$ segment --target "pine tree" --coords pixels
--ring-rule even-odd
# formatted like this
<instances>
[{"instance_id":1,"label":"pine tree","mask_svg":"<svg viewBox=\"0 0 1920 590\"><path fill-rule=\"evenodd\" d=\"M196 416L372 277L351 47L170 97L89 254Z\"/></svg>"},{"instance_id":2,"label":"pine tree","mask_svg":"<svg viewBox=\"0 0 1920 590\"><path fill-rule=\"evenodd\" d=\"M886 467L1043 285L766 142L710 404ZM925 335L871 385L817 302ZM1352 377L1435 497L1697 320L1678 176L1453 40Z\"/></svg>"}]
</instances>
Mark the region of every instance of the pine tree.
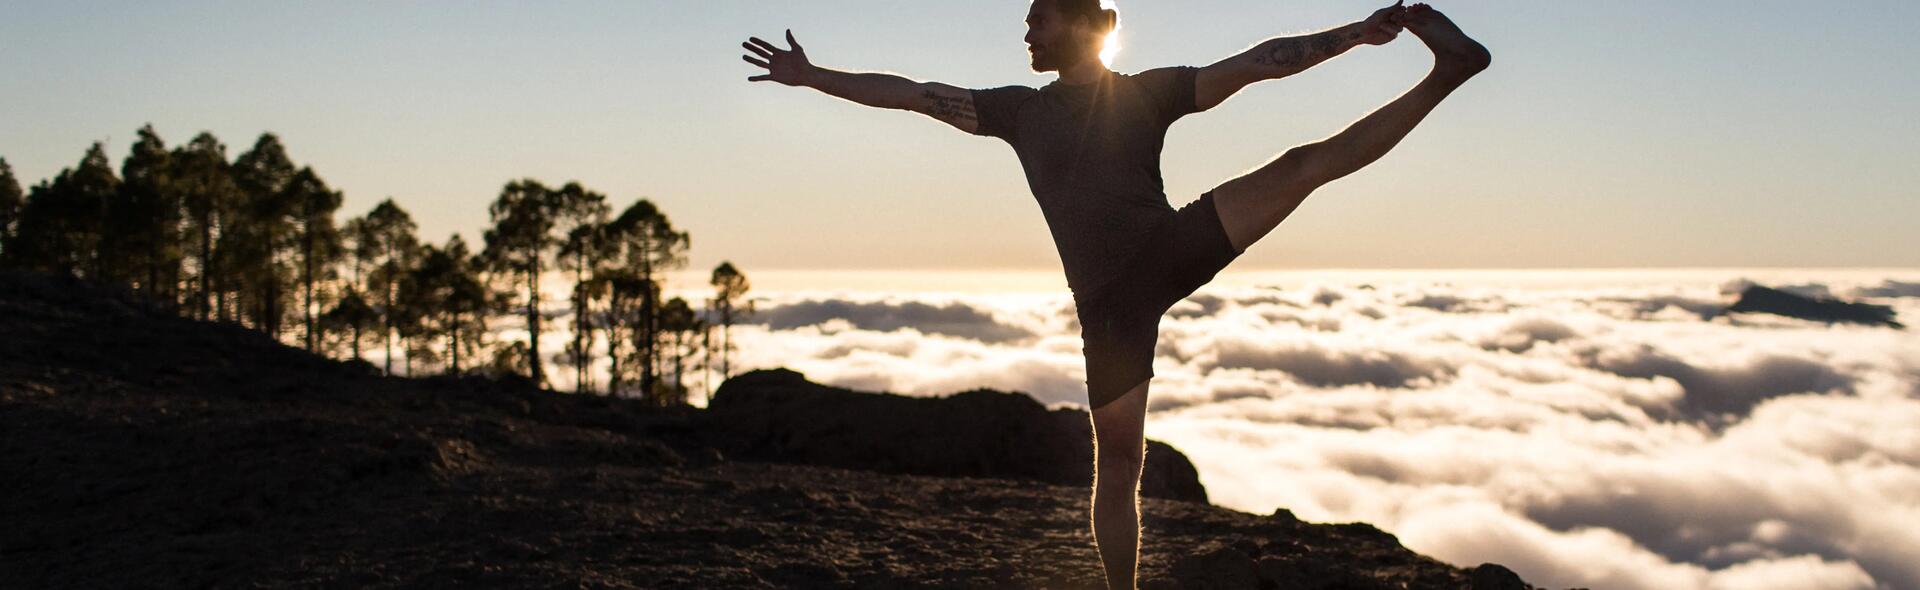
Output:
<instances>
[{"instance_id":1,"label":"pine tree","mask_svg":"<svg viewBox=\"0 0 1920 590\"><path fill-rule=\"evenodd\" d=\"M570 299L573 313L573 338L566 351L566 360L575 370L575 391L579 393L592 392L594 388L591 381L592 351L595 328L592 321L595 302L602 297L605 284L596 279L606 264L617 252L617 244L608 238L607 226L610 210L604 195L586 189L577 183L570 182L554 193L556 230L563 238L555 263L572 273L575 285Z\"/></svg>"},{"instance_id":2,"label":"pine tree","mask_svg":"<svg viewBox=\"0 0 1920 590\"><path fill-rule=\"evenodd\" d=\"M183 207L180 190L172 178L171 153L149 123L138 131L138 139L131 147L121 169L122 183L117 206L109 208L107 235L114 244L106 249L125 262L123 280L149 295L177 305L184 258L182 233Z\"/></svg>"},{"instance_id":3,"label":"pine tree","mask_svg":"<svg viewBox=\"0 0 1920 590\"><path fill-rule=\"evenodd\" d=\"M224 275L215 252L218 241L238 199L239 189L234 183L225 156L225 147L210 133L203 132L186 144L175 149L169 159L170 177L177 187L186 213L187 233L191 238L189 246L198 251L193 277L198 284L189 294L190 308L197 319L226 318L225 298L216 280Z\"/></svg>"},{"instance_id":4,"label":"pine tree","mask_svg":"<svg viewBox=\"0 0 1920 590\"><path fill-rule=\"evenodd\" d=\"M11 240L15 223L25 200L23 191L10 166L4 158L0 158L0 262L7 260L6 246Z\"/></svg>"},{"instance_id":5,"label":"pine tree","mask_svg":"<svg viewBox=\"0 0 1920 590\"><path fill-rule=\"evenodd\" d=\"M273 133L263 133L250 150L237 156L232 166L233 177L241 198L234 223L227 226L225 251L231 254L227 268L234 271L235 289L253 326L279 340L298 272L292 255L298 248L296 222L300 205L289 189L298 172L278 138Z\"/></svg>"},{"instance_id":6,"label":"pine tree","mask_svg":"<svg viewBox=\"0 0 1920 590\"><path fill-rule=\"evenodd\" d=\"M529 339L527 360L530 379L539 387L548 387L540 353L539 339L542 332L539 307L542 301L540 283L546 260L560 243L554 236L555 199L551 190L530 178L507 183L489 210L492 227L485 231L485 248L482 254L488 265L499 271L501 279L525 287L524 309Z\"/></svg>"},{"instance_id":7,"label":"pine tree","mask_svg":"<svg viewBox=\"0 0 1920 590\"><path fill-rule=\"evenodd\" d=\"M445 329L448 339L448 348L451 359L450 372L456 375L462 372L461 359L472 357L482 349L488 330L488 318L494 307L492 300L493 293L487 289L478 272L478 258L471 253L463 238L456 234L450 238L444 251L450 260L451 268L444 278L445 307L448 319Z\"/></svg>"},{"instance_id":8,"label":"pine tree","mask_svg":"<svg viewBox=\"0 0 1920 590\"><path fill-rule=\"evenodd\" d=\"M712 384L713 354L712 338L714 322L704 317L701 322L701 353L702 387L704 394L704 402L710 405L714 391ZM713 300L708 299L706 312L710 314L713 307Z\"/></svg>"},{"instance_id":9,"label":"pine tree","mask_svg":"<svg viewBox=\"0 0 1920 590\"><path fill-rule=\"evenodd\" d=\"M294 207L293 217L297 248L298 266L297 275L303 294L301 313L305 328L305 346L310 351L319 351L321 337L315 313L325 304L317 298L327 298L326 287L336 279L335 264L345 253L341 235L332 218L344 199L338 191L330 190L324 181L310 168L301 168L284 188L284 200Z\"/></svg>"},{"instance_id":10,"label":"pine tree","mask_svg":"<svg viewBox=\"0 0 1920 590\"><path fill-rule=\"evenodd\" d=\"M431 351L431 342L444 338L448 374L459 374L462 370L461 359L473 357L485 329L489 295L472 268L473 258L463 239L458 234L451 236L444 248L429 246L424 248L418 264L407 273L401 284L399 297L403 330L415 344L410 349Z\"/></svg>"},{"instance_id":11,"label":"pine tree","mask_svg":"<svg viewBox=\"0 0 1920 590\"><path fill-rule=\"evenodd\" d=\"M660 363L659 343L661 334L659 323L660 294L664 291L660 277L672 269L684 267L687 261L686 252L691 246L690 235L675 229L668 217L647 199L641 199L629 207L609 225L609 231L622 250L622 264L638 281L638 310L632 318L638 321L632 330L634 362L640 373L640 390L643 398L655 395Z\"/></svg>"},{"instance_id":12,"label":"pine tree","mask_svg":"<svg viewBox=\"0 0 1920 590\"><path fill-rule=\"evenodd\" d=\"M364 360L361 349L365 331L379 324L380 320L379 312L369 305L358 290L349 286L328 311L320 319L324 333L342 334L347 340L351 357L356 360Z\"/></svg>"},{"instance_id":13,"label":"pine tree","mask_svg":"<svg viewBox=\"0 0 1920 590\"><path fill-rule=\"evenodd\" d=\"M101 144L95 142L76 168L62 170L52 181L36 185L25 200L10 244L6 248L17 266L46 272L102 279L102 264L99 253L106 205L118 194L120 181L110 166Z\"/></svg>"},{"instance_id":14,"label":"pine tree","mask_svg":"<svg viewBox=\"0 0 1920 590\"><path fill-rule=\"evenodd\" d=\"M729 262L722 262L712 273L710 283L715 288L714 311L717 315L715 319L720 325L722 342L719 348L721 359L721 378L723 382L731 376L729 360L731 352L736 348L730 337L730 328L739 317L752 314L755 310L751 300L742 301L751 288L748 279Z\"/></svg>"},{"instance_id":15,"label":"pine tree","mask_svg":"<svg viewBox=\"0 0 1920 590\"><path fill-rule=\"evenodd\" d=\"M702 323L684 298L675 296L662 307L661 322L663 331L668 335L669 348L667 356L671 359L672 379L666 388L670 395L661 401L666 405L685 405L689 403L684 376L687 357L694 353L691 349L696 342L694 336L701 328Z\"/></svg>"},{"instance_id":16,"label":"pine tree","mask_svg":"<svg viewBox=\"0 0 1920 590\"><path fill-rule=\"evenodd\" d=\"M367 290L381 317L383 355L383 372L392 375L393 341L399 318L397 298L400 279L412 267L419 253L419 245L415 234L416 226L410 215L390 197L378 204L358 223L362 225L355 247L371 254L370 261L374 263L366 278Z\"/></svg>"},{"instance_id":17,"label":"pine tree","mask_svg":"<svg viewBox=\"0 0 1920 590\"><path fill-rule=\"evenodd\" d=\"M619 397L629 381L633 361L626 348L634 339L635 328L639 325L639 304L645 291L652 286L639 278L637 273L625 267L614 267L603 271L598 281L606 285L609 303L606 313L606 327L610 364L608 393Z\"/></svg>"}]
</instances>

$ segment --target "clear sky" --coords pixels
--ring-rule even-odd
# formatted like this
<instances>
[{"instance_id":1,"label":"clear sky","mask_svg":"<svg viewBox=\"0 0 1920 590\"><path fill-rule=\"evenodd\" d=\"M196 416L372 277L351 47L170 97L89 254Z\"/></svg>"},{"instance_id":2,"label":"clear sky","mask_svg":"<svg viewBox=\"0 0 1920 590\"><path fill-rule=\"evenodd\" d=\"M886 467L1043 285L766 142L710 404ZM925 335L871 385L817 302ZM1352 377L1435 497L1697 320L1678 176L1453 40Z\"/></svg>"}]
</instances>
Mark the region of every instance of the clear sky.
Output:
<instances>
[{"instance_id":1,"label":"clear sky","mask_svg":"<svg viewBox=\"0 0 1920 590\"><path fill-rule=\"evenodd\" d=\"M760 70L739 59L747 35L774 40L789 26L817 64L978 87L1051 82L1025 68L1023 1L837 2L13 2L0 20L0 153L29 185L75 163L91 141L105 141L117 163L141 125L150 121L171 145L212 130L237 154L268 130L346 195L343 219L390 195L415 214L428 240L459 232L477 242L488 204L508 179L579 180L623 205L645 196L694 236L693 269L731 260L744 269L1059 269L1052 242L1011 149L997 139L965 135L920 114L866 108L810 90L744 80ZM1920 135L1920 45L1909 32L1920 11L1913 2L1560 2L1472 0L1434 3L1493 51L1494 67L1457 92L1387 158L1322 190L1229 270L1338 267L1920 266L1920 172L1913 138ZM1295 144L1324 137L1413 85L1431 61L1418 39L1405 35L1385 47L1363 47L1298 76L1257 84L1218 108L1182 119L1168 135L1163 163L1170 203L1176 207ZM1270 36L1308 32L1363 18L1376 1L1119 1L1123 44L1116 71L1211 63Z\"/></svg>"}]
</instances>

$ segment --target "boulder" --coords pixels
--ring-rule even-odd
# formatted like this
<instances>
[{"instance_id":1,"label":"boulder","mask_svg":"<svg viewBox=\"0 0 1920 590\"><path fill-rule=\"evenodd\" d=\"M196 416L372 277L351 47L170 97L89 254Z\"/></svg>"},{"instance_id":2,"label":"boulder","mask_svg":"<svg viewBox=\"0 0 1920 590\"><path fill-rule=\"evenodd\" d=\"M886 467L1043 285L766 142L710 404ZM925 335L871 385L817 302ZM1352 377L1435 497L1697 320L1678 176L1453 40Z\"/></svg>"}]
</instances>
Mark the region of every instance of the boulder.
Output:
<instances>
[{"instance_id":1,"label":"boulder","mask_svg":"<svg viewBox=\"0 0 1920 590\"><path fill-rule=\"evenodd\" d=\"M1069 409L1050 410L1025 394L978 389L935 398L860 392L809 382L802 374L785 368L752 371L727 380L711 399L703 428L708 443L732 458L816 465L918 475L1023 479L1063 485L1091 486L1093 453L1090 420L1086 411ZM1190 460L1162 442L1149 440L1141 488L1143 496L1205 503L1208 497Z\"/></svg>"}]
</instances>

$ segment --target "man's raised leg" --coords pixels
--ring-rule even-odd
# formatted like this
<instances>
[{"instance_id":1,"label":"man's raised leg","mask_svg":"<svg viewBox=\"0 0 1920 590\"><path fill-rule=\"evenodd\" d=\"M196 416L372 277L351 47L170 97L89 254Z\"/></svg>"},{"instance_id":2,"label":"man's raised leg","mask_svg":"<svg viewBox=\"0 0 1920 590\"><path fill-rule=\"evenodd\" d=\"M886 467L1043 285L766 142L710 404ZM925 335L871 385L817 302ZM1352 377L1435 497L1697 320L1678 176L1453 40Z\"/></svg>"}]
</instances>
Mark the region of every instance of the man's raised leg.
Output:
<instances>
[{"instance_id":1,"label":"man's raised leg","mask_svg":"<svg viewBox=\"0 0 1920 590\"><path fill-rule=\"evenodd\" d=\"M1335 135L1315 143L1294 147L1256 170L1220 185L1213 191L1217 213L1235 249L1242 251L1275 228L1314 190L1374 162L1390 150L1456 88L1490 65L1490 55L1485 48L1465 35L1446 17L1426 4L1414 4L1403 13L1403 26L1422 40L1435 55L1435 64L1429 75L1409 91Z\"/></svg>"},{"instance_id":2,"label":"man's raised leg","mask_svg":"<svg viewBox=\"0 0 1920 590\"><path fill-rule=\"evenodd\" d=\"M1095 454L1095 471L1092 513L1092 529L1110 590L1131 590L1135 588L1140 534L1138 492L1144 460L1144 437L1143 430L1149 379L1142 382L1117 399L1091 411Z\"/></svg>"}]
</instances>

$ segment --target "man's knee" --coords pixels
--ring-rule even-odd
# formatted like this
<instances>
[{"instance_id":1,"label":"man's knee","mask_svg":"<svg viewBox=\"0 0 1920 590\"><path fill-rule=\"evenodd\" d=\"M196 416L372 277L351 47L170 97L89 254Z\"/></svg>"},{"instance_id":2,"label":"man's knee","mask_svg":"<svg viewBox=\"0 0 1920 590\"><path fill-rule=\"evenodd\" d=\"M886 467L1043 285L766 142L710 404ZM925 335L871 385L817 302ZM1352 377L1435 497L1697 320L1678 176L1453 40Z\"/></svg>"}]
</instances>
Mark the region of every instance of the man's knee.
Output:
<instances>
[{"instance_id":1,"label":"man's knee","mask_svg":"<svg viewBox=\"0 0 1920 590\"><path fill-rule=\"evenodd\" d=\"M1104 481L1108 476L1125 480L1138 478L1142 470L1144 459L1144 447L1140 444L1118 443L1120 444L1108 443L1097 447L1095 460L1097 473Z\"/></svg>"}]
</instances>

